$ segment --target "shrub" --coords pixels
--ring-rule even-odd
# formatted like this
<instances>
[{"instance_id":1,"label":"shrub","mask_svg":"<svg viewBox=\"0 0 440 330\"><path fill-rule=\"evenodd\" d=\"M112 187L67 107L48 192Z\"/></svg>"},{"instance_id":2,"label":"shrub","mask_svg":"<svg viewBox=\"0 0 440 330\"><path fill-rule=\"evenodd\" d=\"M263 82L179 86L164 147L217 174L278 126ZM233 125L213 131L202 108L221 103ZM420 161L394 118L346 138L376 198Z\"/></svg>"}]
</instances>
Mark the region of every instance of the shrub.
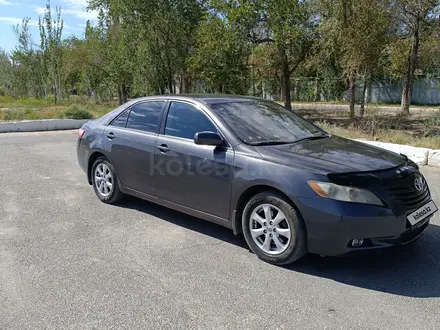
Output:
<instances>
[{"instance_id":1,"label":"shrub","mask_svg":"<svg viewBox=\"0 0 440 330\"><path fill-rule=\"evenodd\" d=\"M427 124L431 126L440 126L440 111L437 111L426 119Z\"/></svg>"},{"instance_id":2,"label":"shrub","mask_svg":"<svg viewBox=\"0 0 440 330\"><path fill-rule=\"evenodd\" d=\"M15 110L5 110L3 116L5 121L12 121L31 120L35 120L40 119L40 117L39 113L33 110L29 109L19 109Z\"/></svg>"},{"instance_id":3,"label":"shrub","mask_svg":"<svg viewBox=\"0 0 440 330\"><path fill-rule=\"evenodd\" d=\"M93 114L84 107L75 104L70 106L67 109L62 112L62 117L68 119L93 119Z\"/></svg>"}]
</instances>

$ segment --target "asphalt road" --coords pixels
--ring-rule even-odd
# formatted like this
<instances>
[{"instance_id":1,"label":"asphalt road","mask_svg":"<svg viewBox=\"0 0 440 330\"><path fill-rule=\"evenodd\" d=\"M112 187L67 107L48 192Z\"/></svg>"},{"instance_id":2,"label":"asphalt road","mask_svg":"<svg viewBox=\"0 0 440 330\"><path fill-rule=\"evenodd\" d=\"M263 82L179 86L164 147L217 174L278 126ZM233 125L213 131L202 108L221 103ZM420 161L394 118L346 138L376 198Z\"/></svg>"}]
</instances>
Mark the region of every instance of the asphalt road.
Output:
<instances>
[{"instance_id":1,"label":"asphalt road","mask_svg":"<svg viewBox=\"0 0 440 330\"><path fill-rule=\"evenodd\" d=\"M401 249L353 257L335 258L307 257L300 262L287 268L273 266L258 260L246 247L243 239L235 237L228 229L132 198L114 207L98 202L77 163L75 146L76 132L53 133L30 133L0 134L0 329L106 329L211 328L236 329L438 329L440 320L440 217L436 215L426 234L416 243ZM423 168L436 202L440 204L440 170Z\"/></svg>"}]
</instances>

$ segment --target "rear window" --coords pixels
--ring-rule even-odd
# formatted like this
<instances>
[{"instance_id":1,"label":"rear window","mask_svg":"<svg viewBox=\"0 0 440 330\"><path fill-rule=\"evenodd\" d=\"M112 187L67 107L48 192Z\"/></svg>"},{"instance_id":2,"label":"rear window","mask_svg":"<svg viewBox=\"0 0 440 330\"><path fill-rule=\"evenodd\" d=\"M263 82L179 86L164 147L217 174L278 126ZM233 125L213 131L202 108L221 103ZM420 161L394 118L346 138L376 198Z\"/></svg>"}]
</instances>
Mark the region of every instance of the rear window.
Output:
<instances>
[{"instance_id":1,"label":"rear window","mask_svg":"<svg viewBox=\"0 0 440 330\"><path fill-rule=\"evenodd\" d=\"M126 127L126 124L129 112L130 111L126 110L114 120L111 124L112 126L121 127Z\"/></svg>"},{"instance_id":2,"label":"rear window","mask_svg":"<svg viewBox=\"0 0 440 330\"><path fill-rule=\"evenodd\" d=\"M131 108L130 112L126 126L127 128L139 130L147 132L157 132L158 127L162 113L165 102L163 101L154 101L150 102L145 102L136 104Z\"/></svg>"}]
</instances>

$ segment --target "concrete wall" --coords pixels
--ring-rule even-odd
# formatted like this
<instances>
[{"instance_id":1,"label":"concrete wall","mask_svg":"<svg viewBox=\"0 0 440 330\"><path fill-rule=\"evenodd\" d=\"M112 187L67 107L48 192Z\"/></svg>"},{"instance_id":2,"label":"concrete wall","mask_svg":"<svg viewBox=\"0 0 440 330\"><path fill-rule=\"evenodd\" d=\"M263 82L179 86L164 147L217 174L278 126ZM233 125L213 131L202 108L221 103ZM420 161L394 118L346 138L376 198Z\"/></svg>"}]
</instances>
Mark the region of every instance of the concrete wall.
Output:
<instances>
[{"instance_id":1,"label":"concrete wall","mask_svg":"<svg viewBox=\"0 0 440 330\"><path fill-rule=\"evenodd\" d=\"M429 105L440 105L440 81L433 79L420 79L414 81L414 84L412 96L412 104ZM367 92L368 100L374 103L401 103L402 83L373 82ZM361 91L362 85L359 83L357 90L357 100L360 100L361 96Z\"/></svg>"},{"instance_id":2,"label":"concrete wall","mask_svg":"<svg viewBox=\"0 0 440 330\"><path fill-rule=\"evenodd\" d=\"M0 133L15 132L24 132L47 131L61 130L78 129L85 123L90 120L61 119L49 119L47 120L35 120L12 122L0 122Z\"/></svg>"}]
</instances>

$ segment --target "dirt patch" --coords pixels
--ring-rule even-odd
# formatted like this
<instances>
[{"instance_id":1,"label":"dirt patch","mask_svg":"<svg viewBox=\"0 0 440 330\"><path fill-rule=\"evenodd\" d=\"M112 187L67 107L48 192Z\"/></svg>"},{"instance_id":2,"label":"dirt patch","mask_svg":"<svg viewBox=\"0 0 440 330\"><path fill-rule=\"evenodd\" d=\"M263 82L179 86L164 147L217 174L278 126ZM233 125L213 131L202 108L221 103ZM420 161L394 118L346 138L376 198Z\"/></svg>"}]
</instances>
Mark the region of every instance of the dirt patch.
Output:
<instances>
[{"instance_id":1,"label":"dirt patch","mask_svg":"<svg viewBox=\"0 0 440 330\"><path fill-rule=\"evenodd\" d=\"M362 119L358 118L353 120L349 118L349 113L344 111L329 111L303 110L296 111L301 116L314 122L331 133L351 138L367 138L373 140L418 146L422 146L432 148L440 148L440 126L436 125L436 121L430 119L430 115L422 114L416 114L408 116L404 116L392 114L384 114L374 109L368 109Z\"/></svg>"}]
</instances>

